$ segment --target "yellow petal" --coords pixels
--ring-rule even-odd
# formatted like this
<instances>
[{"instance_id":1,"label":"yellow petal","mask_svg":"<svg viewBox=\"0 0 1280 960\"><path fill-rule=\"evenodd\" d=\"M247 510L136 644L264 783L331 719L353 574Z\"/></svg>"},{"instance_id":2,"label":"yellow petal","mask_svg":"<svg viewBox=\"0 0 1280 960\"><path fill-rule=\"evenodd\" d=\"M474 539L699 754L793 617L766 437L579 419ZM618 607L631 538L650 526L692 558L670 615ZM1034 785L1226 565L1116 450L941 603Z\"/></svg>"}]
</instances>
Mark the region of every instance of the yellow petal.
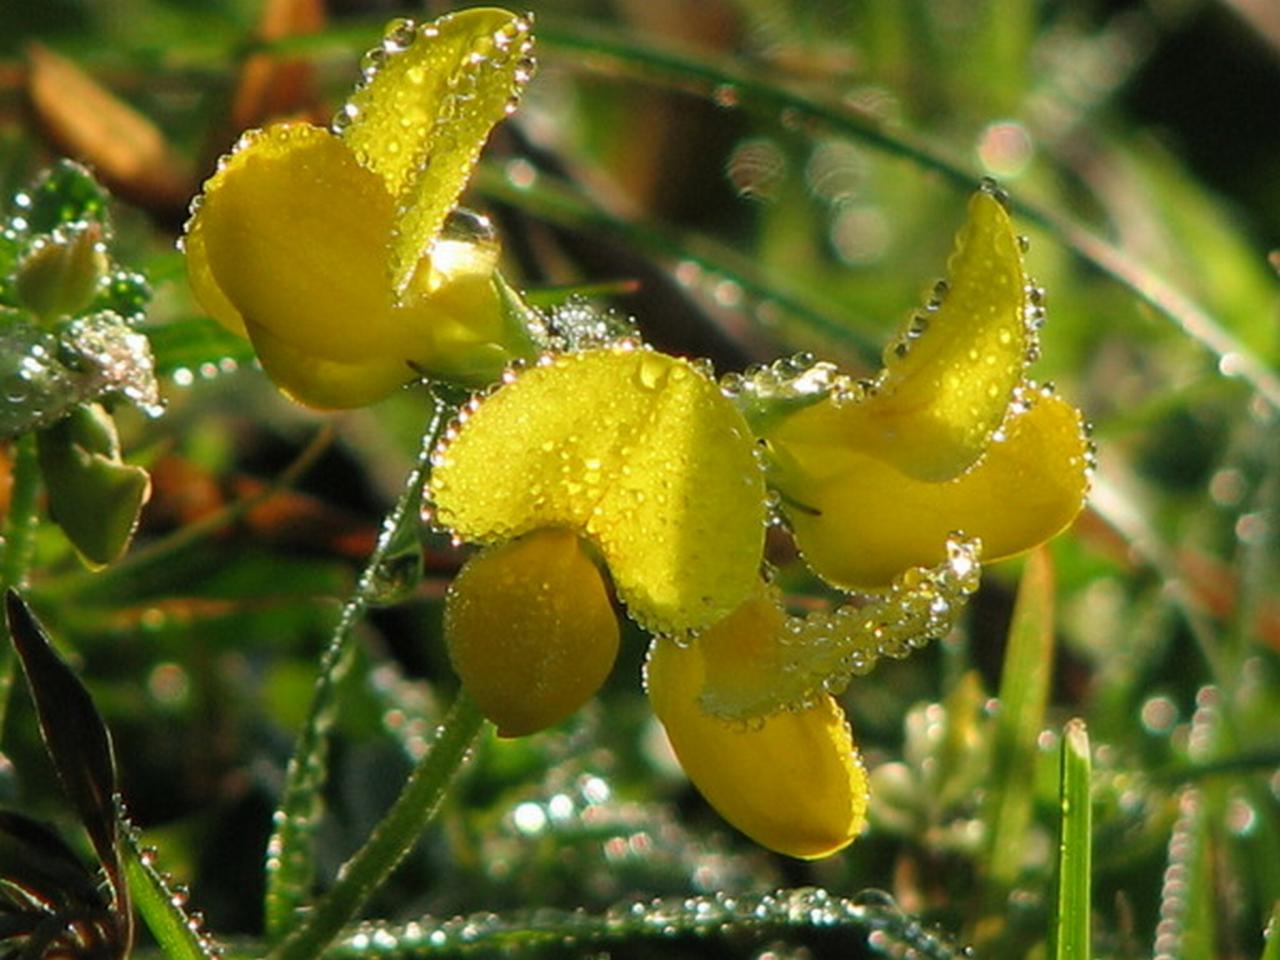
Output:
<instances>
[{"instance_id":1,"label":"yellow petal","mask_svg":"<svg viewBox=\"0 0 1280 960\"><path fill-rule=\"evenodd\" d=\"M392 322L382 249L391 226L392 202L379 177L360 167L342 142L324 129L298 123L277 125L249 135L205 187L202 201L188 229L187 245L193 259L193 278L198 294L209 285L202 275L205 269L224 299L206 305L220 319L222 302L230 303L244 320L266 328L282 339L305 347L312 354L347 363L381 353L388 338L400 335Z\"/></svg>"},{"instance_id":2,"label":"yellow petal","mask_svg":"<svg viewBox=\"0 0 1280 960\"><path fill-rule=\"evenodd\" d=\"M338 115L343 138L362 164L383 178L388 193L397 199L396 221L390 249L390 280L397 295L407 290L424 251L429 251L467 182L490 130L509 113L532 69L531 21L500 9L470 9L418 25L406 20L392 22L381 46L368 54L363 65L366 79Z\"/></svg>"},{"instance_id":3,"label":"yellow petal","mask_svg":"<svg viewBox=\"0 0 1280 960\"><path fill-rule=\"evenodd\" d=\"M186 237L189 276L197 297L214 317L234 332L251 334L269 372L295 399L319 407L360 406L425 373L477 384L494 380L510 356L501 344L508 335L493 276L498 250L491 244L449 244L438 263L428 262L429 290L414 307L395 306L386 278L386 242L392 227L393 203L380 177L359 165L345 144L327 131L305 124L282 124L248 135L207 185Z\"/></svg>"},{"instance_id":4,"label":"yellow petal","mask_svg":"<svg viewBox=\"0 0 1280 960\"><path fill-rule=\"evenodd\" d=\"M560 355L524 372L480 403L437 456L431 487L438 520L465 540L495 543L542 526L563 526L589 537L604 555L618 593L638 621L656 632L677 632L706 626L735 609L754 587L762 554L765 514L763 481L754 454L754 442L743 419L712 382L685 361L649 350L612 349Z\"/></svg>"},{"instance_id":5,"label":"yellow petal","mask_svg":"<svg viewBox=\"0 0 1280 960\"><path fill-rule=\"evenodd\" d=\"M351 363L316 356L277 337L268 328L253 324L247 328L247 334L265 371L281 391L297 402L318 409L348 409L367 405L381 400L403 385L409 379L404 362L398 359L373 358Z\"/></svg>"},{"instance_id":6,"label":"yellow petal","mask_svg":"<svg viewBox=\"0 0 1280 960\"><path fill-rule=\"evenodd\" d=\"M1055 396L1044 396L1025 389L1003 428L1004 440L990 444L985 456L972 470L953 480L934 484L910 477L882 460L854 449L802 444L778 446L778 480L798 547L812 568L831 583L849 589L882 586L907 567L936 565L945 559L944 543L949 533L957 530L981 539L984 559L990 561L1028 550L1064 529L1080 511L1088 485L1090 450L1079 411Z\"/></svg>"},{"instance_id":7,"label":"yellow petal","mask_svg":"<svg viewBox=\"0 0 1280 960\"><path fill-rule=\"evenodd\" d=\"M1019 244L1007 211L991 193L981 192L972 197L967 224L960 230L948 267L948 288L939 305L917 314L884 352L885 367L873 394L861 402L828 400L790 416L771 437L784 441L838 443L892 463L901 473L927 481L955 478L977 460L1006 415L1013 390L1022 379L1032 335L1027 326L1028 293Z\"/></svg>"},{"instance_id":8,"label":"yellow petal","mask_svg":"<svg viewBox=\"0 0 1280 960\"><path fill-rule=\"evenodd\" d=\"M502 736L521 736L541 730L571 715L598 689L610 671L618 650L619 630L601 575L576 536L567 530L547 529L480 553L467 562L451 586L446 603L444 632L451 660L467 691Z\"/></svg>"},{"instance_id":9,"label":"yellow petal","mask_svg":"<svg viewBox=\"0 0 1280 960\"><path fill-rule=\"evenodd\" d=\"M697 642L709 663L714 663L698 700L704 711L729 720L746 720L816 703L826 693L840 693L853 675L868 674L881 657L902 658L949 633L980 580L977 543L957 539L946 542L947 560L934 568L912 567L900 574L888 588L863 595L858 603L796 616L786 615L776 588L763 586L741 608L700 635Z\"/></svg>"},{"instance_id":10,"label":"yellow petal","mask_svg":"<svg viewBox=\"0 0 1280 960\"><path fill-rule=\"evenodd\" d=\"M759 843L779 852L805 859L824 857L845 847L864 829L868 783L845 718L835 699L824 695L813 708L771 716L754 727L732 723L704 714L697 701L706 673L725 665L722 657L708 658L696 641L688 650L660 638L651 648L646 675L650 700L686 773L714 808L730 823Z\"/></svg>"}]
</instances>

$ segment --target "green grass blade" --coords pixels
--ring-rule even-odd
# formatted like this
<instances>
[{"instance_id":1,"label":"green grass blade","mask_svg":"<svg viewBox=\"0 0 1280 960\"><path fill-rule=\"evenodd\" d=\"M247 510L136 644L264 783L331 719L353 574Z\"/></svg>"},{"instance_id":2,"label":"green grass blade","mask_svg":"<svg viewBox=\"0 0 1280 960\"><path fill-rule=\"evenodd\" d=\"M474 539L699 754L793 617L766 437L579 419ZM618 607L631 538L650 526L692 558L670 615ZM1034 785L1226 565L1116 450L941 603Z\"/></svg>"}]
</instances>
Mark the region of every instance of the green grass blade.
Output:
<instances>
[{"instance_id":1,"label":"green grass blade","mask_svg":"<svg viewBox=\"0 0 1280 960\"><path fill-rule=\"evenodd\" d=\"M1156 930L1154 953L1158 956L1176 956L1184 960L1212 960L1215 956L1215 903L1212 864L1213 860L1212 839L1205 795L1199 789L1187 788L1178 797L1179 814L1171 832L1168 848L1168 862L1161 891L1160 922Z\"/></svg>"},{"instance_id":2,"label":"green grass blade","mask_svg":"<svg viewBox=\"0 0 1280 960\"><path fill-rule=\"evenodd\" d=\"M1016 880L1025 848L1025 833L1031 817L1037 739L1041 731L1052 671L1055 577L1050 553L1043 547L1030 554L1023 572L1008 638L999 693L1000 710L996 719L991 790L986 811L988 835L988 913L1003 913L1004 895Z\"/></svg>"},{"instance_id":3,"label":"green grass blade","mask_svg":"<svg viewBox=\"0 0 1280 960\"><path fill-rule=\"evenodd\" d=\"M1265 944L1260 960L1280 960L1280 903L1276 903L1273 909L1264 934Z\"/></svg>"},{"instance_id":4,"label":"green grass blade","mask_svg":"<svg viewBox=\"0 0 1280 960\"><path fill-rule=\"evenodd\" d=\"M420 960L431 957L492 956L582 956L623 946L640 955L665 955L664 944L674 946L690 939L720 939L733 946L732 956L746 943L805 942L816 932L849 934L851 947L864 938L874 943L876 953L944 960L970 955L900 910L888 895L871 889L851 898L836 896L821 888L808 887L761 894L664 897L618 904L601 913L547 909L461 916L442 922L429 917L402 926L378 922L362 924L323 954L325 960L366 960L374 949L380 960ZM830 951L831 955L845 956L847 951Z\"/></svg>"},{"instance_id":5,"label":"green grass blade","mask_svg":"<svg viewBox=\"0 0 1280 960\"><path fill-rule=\"evenodd\" d=\"M380 821L361 848L339 870L337 879L306 917L269 956L267 960L311 960L320 956L375 890L385 881L416 842L440 805L449 786L468 755L486 720L474 702L463 690L439 728L436 739L416 767L387 815Z\"/></svg>"},{"instance_id":6,"label":"green grass blade","mask_svg":"<svg viewBox=\"0 0 1280 960\"><path fill-rule=\"evenodd\" d=\"M1084 722L1077 718L1068 722L1064 729L1061 751L1061 778L1060 797L1061 813L1056 904L1051 930L1052 956L1057 960L1090 960L1091 885L1091 764L1089 740Z\"/></svg>"}]
</instances>

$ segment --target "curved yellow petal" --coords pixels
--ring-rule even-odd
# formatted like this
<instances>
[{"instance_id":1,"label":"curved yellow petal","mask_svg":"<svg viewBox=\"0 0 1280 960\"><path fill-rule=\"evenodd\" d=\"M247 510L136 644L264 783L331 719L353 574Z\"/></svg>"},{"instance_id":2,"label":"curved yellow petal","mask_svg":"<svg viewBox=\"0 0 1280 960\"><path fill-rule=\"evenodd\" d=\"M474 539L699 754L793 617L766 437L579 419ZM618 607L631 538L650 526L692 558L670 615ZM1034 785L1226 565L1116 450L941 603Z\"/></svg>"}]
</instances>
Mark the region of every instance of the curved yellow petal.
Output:
<instances>
[{"instance_id":1,"label":"curved yellow petal","mask_svg":"<svg viewBox=\"0 0 1280 960\"><path fill-rule=\"evenodd\" d=\"M620 633L602 577L575 534L563 529L548 529L479 553L466 564L451 585L446 601L444 631L451 661L464 686L485 715L496 724L500 736L521 736L539 731L571 715L598 690L614 664Z\"/></svg>"},{"instance_id":2,"label":"curved yellow petal","mask_svg":"<svg viewBox=\"0 0 1280 960\"><path fill-rule=\"evenodd\" d=\"M944 296L916 315L886 349L883 370L872 393L863 400L829 400L805 409L786 419L769 437L780 441L836 444L885 460L905 475L925 480L953 479L975 462L1007 414L1014 388L1021 382L1033 335L1027 326L1028 292L1019 243L1007 211L992 194L984 191L972 197L968 221L959 233L948 266L949 279Z\"/></svg>"},{"instance_id":3,"label":"curved yellow petal","mask_svg":"<svg viewBox=\"0 0 1280 960\"><path fill-rule=\"evenodd\" d=\"M493 277L497 259L496 244L451 242L424 270L423 294L413 307L395 306L386 275L386 246L392 228L393 202L380 177L358 164L346 144L327 131L307 124L282 124L248 135L208 183L187 231L188 272L196 295L213 316L235 333L248 333L265 352L264 367L296 399L317 407L360 406L425 373L476 384L493 381L511 356L502 345L509 335Z\"/></svg>"},{"instance_id":4,"label":"curved yellow petal","mask_svg":"<svg viewBox=\"0 0 1280 960\"><path fill-rule=\"evenodd\" d=\"M929 483L904 474L886 462L857 450L820 444L776 445L777 481L798 547L811 567L830 583L849 589L883 586L908 567L934 565L945 560L944 541L953 530L981 539L984 559L994 560L1027 550L1064 529L1080 511L1087 491L1091 455L1080 412L1061 399L1023 390L1002 430L1004 439L991 443L984 458L968 472L947 482Z\"/></svg>"},{"instance_id":5,"label":"curved yellow petal","mask_svg":"<svg viewBox=\"0 0 1280 960\"><path fill-rule=\"evenodd\" d=\"M509 113L533 67L530 19L497 8L464 10L421 25L402 19L389 25L381 46L367 55L363 65L365 80L337 116L343 139L362 164L382 177L389 195L397 199L396 218L389 249L390 282L397 295L405 293L425 251L429 251L466 184L490 130Z\"/></svg>"},{"instance_id":6,"label":"curved yellow petal","mask_svg":"<svg viewBox=\"0 0 1280 960\"><path fill-rule=\"evenodd\" d=\"M826 856L846 847L864 828L867 802L867 779L843 713L833 698L823 695L815 706L800 711L777 714L752 727L730 723L704 713L697 700L707 672L725 665L723 657L709 658L697 642L685 650L668 640L658 639L651 648L646 674L649 696L677 756L692 782L725 819L763 846L804 860Z\"/></svg>"},{"instance_id":7,"label":"curved yellow petal","mask_svg":"<svg viewBox=\"0 0 1280 960\"><path fill-rule=\"evenodd\" d=\"M639 623L657 632L679 632L706 626L733 610L754 588L763 547L765 512L763 479L754 455L754 442L743 419L712 382L686 361L649 350L619 348L560 355L529 369L480 402L437 455L430 488L439 521L467 541L495 543L542 526L565 526L593 540L605 558L617 591Z\"/></svg>"}]
</instances>

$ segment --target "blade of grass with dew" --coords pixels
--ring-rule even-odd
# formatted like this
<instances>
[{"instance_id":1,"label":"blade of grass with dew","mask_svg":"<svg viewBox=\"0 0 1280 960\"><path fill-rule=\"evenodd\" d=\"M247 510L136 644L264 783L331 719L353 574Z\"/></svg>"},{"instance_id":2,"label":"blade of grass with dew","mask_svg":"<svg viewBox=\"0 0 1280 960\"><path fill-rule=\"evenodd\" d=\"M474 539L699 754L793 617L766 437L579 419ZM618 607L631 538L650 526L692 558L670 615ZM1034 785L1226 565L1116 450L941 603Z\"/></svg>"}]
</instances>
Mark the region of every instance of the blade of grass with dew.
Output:
<instances>
[{"instance_id":1,"label":"blade of grass with dew","mask_svg":"<svg viewBox=\"0 0 1280 960\"><path fill-rule=\"evenodd\" d=\"M1061 745L1060 828L1055 906L1051 922L1051 956L1056 960L1090 960L1092 827L1090 744L1084 721L1077 718L1065 724Z\"/></svg>"},{"instance_id":2,"label":"blade of grass with dew","mask_svg":"<svg viewBox=\"0 0 1280 960\"><path fill-rule=\"evenodd\" d=\"M134 902L143 921L168 960L213 960L221 953L208 934L202 931L199 916L185 910L185 898L182 892L172 887L166 879L154 866L154 851L140 846L137 833L127 821L122 821L121 830L124 841L121 846L125 874Z\"/></svg>"},{"instance_id":3,"label":"blade of grass with dew","mask_svg":"<svg viewBox=\"0 0 1280 960\"><path fill-rule=\"evenodd\" d=\"M624 946L661 951L663 943L683 939L722 939L736 947L744 943L798 942L820 930L828 934L844 931L874 941L877 951L940 960L949 960L969 955L899 909L889 896L873 890L847 899L813 887L759 894L686 896L620 903L601 913L547 909L461 916L442 922L429 917L404 925L366 922L324 953L324 960L366 960L370 944L377 944L379 960L418 960L429 957L582 955Z\"/></svg>"},{"instance_id":4,"label":"blade of grass with dew","mask_svg":"<svg viewBox=\"0 0 1280 960\"><path fill-rule=\"evenodd\" d=\"M1185 788L1178 796L1178 815L1170 835L1167 864L1160 896L1159 921L1153 946L1155 956L1175 956L1183 960L1213 960L1215 935L1212 839L1205 795L1198 788Z\"/></svg>"},{"instance_id":5,"label":"blade of grass with dew","mask_svg":"<svg viewBox=\"0 0 1280 960\"><path fill-rule=\"evenodd\" d=\"M985 812L988 839L987 862L988 877L986 913L990 916L1002 916L1007 910L1005 898L1017 878L1025 849L1025 836L1031 817L1037 739L1042 729L1051 676L1054 645L1054 608L1055 578L1051 555L1043 545L1029 555L1023 570L1009 632L999 692L1000 709L996 719L990 791Z\"/></svg>"},{"instance_id":6,"label":"blade of grass with dew","mask_svg":"<svg viewBox=\"0 0 1280 960\"><path fill-rule=\"evenodd\" d=\"M633 41L616 31L584 27L580 24L545 17L538 30L542 49L561 56L572 69L613 77L629 77L647 83L715 99L718 91L732 91L734 101L758 113L786 119L788 126L812 136L824 134L844 135L893 156L901 157L967 191L973 189L981 176L938 145L845 108L791 90L782 83L705 55L698 59ZM1009 203L1016 214L1046 231L1068 249L1143 300L1215 356L1223 372L1243 379L1274 408L1280 409L1280 376L1260 357L1246 347L1210 313L1183 292L1086 227L1040 205L1014 196Z\"/></svg>"},{"instance_id":7,"label":"blade of grass with dew","mask_svg":"<svg viewBox=\"0 0 1280 960\"><path fill-rule=\"evenodd\" d=\"M355 627L382 587L381 569L385 559L400 548L406 525L416 528L422 489L427 477L431 454L450 415L447 405L437 400L423 435L417 462L407 478L400 498L385 519L378 541L352 597L348 600L323 655L307 717L287 769L286 781L267 849L265 914L268 938L278 942L295 924L299 913L310 897L315 873L314 836L323 813L322 792L328 776L328 735L336 719L338 689L350 666Z\"/></svg>"},{"instance_id":8,"label":"blade of grass with dew","mask_svg":"<svg viewBox=\"0 0 1280 960\"><path fill-rule=\"evenodd\" d=\"M1265 946L1260 960L1280 960L1280 902L1277 902L1273 908L1264 933Z\"/></svg>"},{"instance_id":9,"label":"blade of grass with dew","mask_svg":"<svg viewBox=\"0 0 1280 960\"><path fill-rule=\"evenodd\" d=\"M332 885L268 955L268 960L313 960L325 951L372 893L378 889L414 845L439 808L448 787L466 759L486 722L479 708L463 690L436 731L436 737L411 774L385 818L379 821L361 848L342 865Z\"/></svg>"}]
</instances>

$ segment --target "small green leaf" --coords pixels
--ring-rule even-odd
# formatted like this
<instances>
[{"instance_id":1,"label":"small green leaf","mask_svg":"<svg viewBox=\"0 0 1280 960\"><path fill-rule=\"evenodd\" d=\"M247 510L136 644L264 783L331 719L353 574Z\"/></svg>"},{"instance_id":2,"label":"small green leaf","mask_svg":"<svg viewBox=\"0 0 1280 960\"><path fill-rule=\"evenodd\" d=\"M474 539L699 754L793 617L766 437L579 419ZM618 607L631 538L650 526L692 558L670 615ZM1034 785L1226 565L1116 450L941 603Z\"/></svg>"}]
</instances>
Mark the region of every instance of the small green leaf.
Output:
<instances>
[{"instance_id":1,"label":"small green leaf","mask_svg":"<svg viewBox=\"0 0 1280 960\"><path fill-rule=\"evenodd\" d=\"M48 237L34 243L22 261L15 278L16 289L21 303L46 322L78 314L92 302L109 267L109 261L102 241L103 227L96 223L78 223L61 228Z\"/></svg>"},{"instance_id":2,"label":"small green leaf","mask_svg":"<svg viewBox=\"0 0 1280 960\"><path fill-rule=\"evenodd\" d=\"M26 221L27 227L32 233L46 233L66 224L88 221L106 225L108 193L97 182L88 169L73 161L64 159L59 161L42 174L28 191L18 196L18 214Z\"/></svg>"},{"instance_id":3,"label":"small green leaf","mask_svg":"<svg viewBox=\"0 0 1280 960\"><path fill-rule=\"evenodd\" d=\"M46 633L15 589L5 593L9 631L25 671L37 713L41 733L62 787L81 820L108 877L121 932L122 954L127 954L132 941L132 914L128 889L122 871L117 823L117 774L111 737L86 688L54 650Z\"/></svg>"}]
</instances>

